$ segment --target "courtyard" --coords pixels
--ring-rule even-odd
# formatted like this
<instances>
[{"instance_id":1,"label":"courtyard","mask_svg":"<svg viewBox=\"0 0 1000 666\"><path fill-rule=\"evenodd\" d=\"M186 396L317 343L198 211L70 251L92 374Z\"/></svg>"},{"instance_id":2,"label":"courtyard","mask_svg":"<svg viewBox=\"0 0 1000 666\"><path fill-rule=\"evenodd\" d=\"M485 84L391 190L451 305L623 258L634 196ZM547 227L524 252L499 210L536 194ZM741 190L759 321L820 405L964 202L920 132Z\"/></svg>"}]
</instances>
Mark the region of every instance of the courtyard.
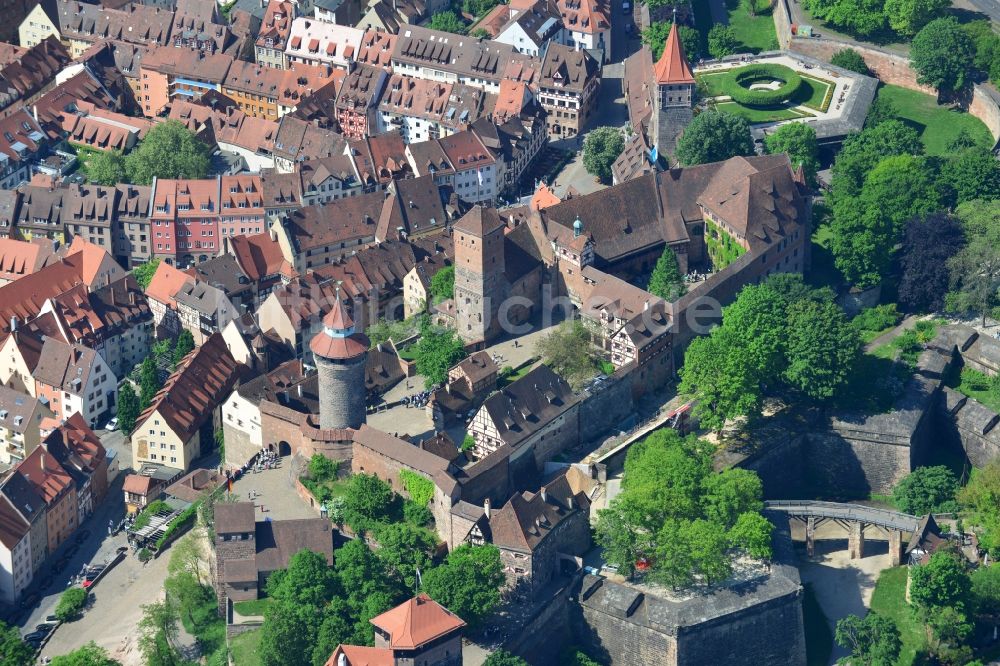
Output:
<instances>
[{"instance_id":1,"label":"courtyard","mask_svg":"<svg viewBox=\"0 0 1000 666\"><path fill-rule=\"evenodd\" d=\"M744 117L752 124L770 124L799 119L823 121L839 119L845 112L855 79L832 69L805 62L795 57L783 54L779 55L714 63L695 69L695 77L709 105L719 110Z\"/></svg>"}]
</instances>

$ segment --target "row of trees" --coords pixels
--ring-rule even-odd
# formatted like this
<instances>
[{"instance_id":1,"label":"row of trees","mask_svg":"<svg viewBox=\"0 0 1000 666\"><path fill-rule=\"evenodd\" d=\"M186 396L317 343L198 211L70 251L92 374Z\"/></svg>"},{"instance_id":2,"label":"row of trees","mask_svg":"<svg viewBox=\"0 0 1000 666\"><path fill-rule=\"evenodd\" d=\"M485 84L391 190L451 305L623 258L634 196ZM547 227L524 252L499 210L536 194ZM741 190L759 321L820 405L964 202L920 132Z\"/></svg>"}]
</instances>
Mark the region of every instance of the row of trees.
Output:
<instances>
[{"instance_id":1,"label":"row of trees","mask_svg":"<svg viewBox=\"0 0 1000 666\"><path fill-rule=\"evenodd\" d=\"M950 0L803 0L803 5L813 16L854 34L865 37L912 37L929 22L942 14L951 5Z\"/></svg>"},{"instance_id":2,"label":"row of trees","mask_svg":"<svg viewBox=\"0 0 1000 666\"><path fill-rule=\"evenodd\" d=\"M595 534L607 561L617 566L620 573L629 577L642 570L650 580L676 587L686 587L696 582L712 584L730 576L734 549L745 551L755 558L768 559L771 555L771 525L761 514L761 482L754 472L740 469L729 469L717 474L712 469L712 448L692 435L684 439L673 430L663 428L631 448L625 462L621 493L613 499L609 507L599 511Z\"/></svg>"},{"instance_id":3,"label":"row of trees","mask_svg":"<svg viewBox=\"0 0 1000 666\"><path fill-rule=\"evenodd\" d=\"M733 304L723 309L723 322L708 335L694 339L686 352L678 391L697 400L693 413L703 427L720 432L729 419L757 416L765 394L790 394L801 400L820 402L833 398L846 383L851 369L860 352L860 335L833 300L833 293L827 289L810 289L798 275L778 274L757 285L748 285L741 290Z\"/></svg>"},{"instance_id":4,"label":"row of trees","mask_svg":"<svg viewBox=\"0 0 1000 666\"><path fill-rule=\"evenodd\" d=\"M171 120L154 126L136 148L125 156L119 151L98 152L88 159L86 166L87 173L92 181L104 185L113 185L124 182L145 185L150 184L154 178L178 178L197 179L206 177L211 167L211 151L208 145L199 139L179 121Z\"/></svg>"}]
</instances>

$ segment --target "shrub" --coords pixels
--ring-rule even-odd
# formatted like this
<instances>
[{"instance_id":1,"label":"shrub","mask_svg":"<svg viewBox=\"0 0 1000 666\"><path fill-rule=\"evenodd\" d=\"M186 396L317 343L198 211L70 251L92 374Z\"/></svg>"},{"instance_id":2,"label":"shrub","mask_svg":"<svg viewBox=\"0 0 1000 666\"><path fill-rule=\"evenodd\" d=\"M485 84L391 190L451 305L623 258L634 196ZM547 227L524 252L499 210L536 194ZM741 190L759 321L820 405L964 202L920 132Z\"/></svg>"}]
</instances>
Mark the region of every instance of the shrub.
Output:
<instances>
[{"instance_id":1,"label":"shrub","mask_svg":"<svg viewBox=\"0 0 1000 666\"><path fill-rule=\"evenodd\" d=\"M339 467L338 461L334 461L319 453L315 453L310 459L308 466L309 477L313 480L320 483L327 481L331 481L336 479Z\"/></svg>"},{"instance_id":2,"label":"shrub","mask_svg":"<svg viewBox=\"0 0 1000 666\"><path fill-rule=\"evenodd\" d=\"M888 304L884 304L862 310L852 321L852 325L857 330L862 333L866 332L877 333L892 327L899 323L901 316L897 309L896 304L892 303Z\"/></svg>"},{"instance_id":3,"label":"shrub","mask_svg":"<svg viewBox=\"0 0 1000 666\"><path fill-rule=\"evenodd\" d=\"M802 79L796 72L786 66L773 64L763 64L742 67L732 71L722 84L724 92L736 102L749 106L772 106L788 100L798 91L802 84ZM751 85L761 82L767 82L776 80L782 83L777 89L750 89Z\"/></svg>"},{"instance_id":4,"label":"shrub","mask_svg":"<svg viewBox=\"0 0 1000 666\"><path fill-rule=\"evenodd\" d=\"M433 520L433 516L429 508L425 505L421 505L411 501L404 501L404 506L403 510L404 518L406 522L418 527L422 527L428 524Z\"/></svg>"},{"instance_id":5,"label":"shrub","mask_svg":"<svg viewBox=\"0 0 1000 666\"><path fill-rule=\"evenodd\" d=\"M149 561L152 557L152 552L145 548L143 548L138 551L137 556L140 561L144 563Z\"/></svg>"},{"instance_id":6,"label":"shrub","mask_svg":"<svg viewBox=\"0 0 1000 666\"><path fill-rule=\"evenodd\" d=\"M151 518L158 513L165 511L170 512L170 506L160 500L156 500L152 502L137 516L133 526L133 530L138 530L149 525Z\"/></svg>"},{"instance_id":7,"label":"shrub","mask_svg":"<svg viewBox=\"0 0 1000 666\"><path fill-rule=\"evenodd\" d=\"M466 434L461 445L460 450L464 452L468 451L474 448L476 443L475 438L470 434Z\"/></svg>"},{"instance_id":8,"label":"shrub","mask_svg":"<svg viewBox=\"0 0 1000 666\"><path fill-rule=\"evenodd\" d=\"M74 587L65 591L60 598L55 613L56 617L63 622L72 620L78 617L82 611L86 603L87 597L87 591L79 587Z\"/></svg>"},{"instance_id":9,"label":"shrub","mask_svg":"<svg viewBox=\"0 0 1000 666\"><path fill-rule=\"evenodd\" d=\"M433 496L434 490L434 486L433 482L418 474L406 469L402 469L399 473L400 479L412 502L420 506L427 506Z\"/></svg>"}]
</instances>

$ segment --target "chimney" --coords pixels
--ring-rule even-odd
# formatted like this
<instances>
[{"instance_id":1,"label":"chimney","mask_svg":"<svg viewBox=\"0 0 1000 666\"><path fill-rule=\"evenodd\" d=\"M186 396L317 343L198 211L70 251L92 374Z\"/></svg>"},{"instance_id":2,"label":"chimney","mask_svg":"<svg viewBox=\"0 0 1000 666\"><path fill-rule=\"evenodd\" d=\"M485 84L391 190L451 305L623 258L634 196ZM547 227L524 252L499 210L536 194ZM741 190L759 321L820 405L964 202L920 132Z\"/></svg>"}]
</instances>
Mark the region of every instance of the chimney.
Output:
<instances>
[{"instance_id":1,"label":"chimney","mask_svg":"<svg viewBox=\"0 0 1000 666\"><path fill-rule=\"evenodd\" d=\"M11 332L16 332L18 328L18 323L19 321L17 316L12 316L10 320L10 328Z\"/></svg>"},{"instance_id":2,"label":"chimney","mask_svg":"<svg viewBox=\"0 0 1000 666\"><path fill-rule=\"evenodd\" d=\"M484 501L484 513L487 520L489 520L491 516L491 501L488 497Z\"/></svg>"},{"instance_id":3,"label":"chimney","mask_svg":"<svg viewBox=\"0 0 1000 666\"><path fill-rule=\"evenodd\" d=\"M540 494L543 502L547 502L547 491L545 486L540 487Z\"/></svg>"},{"instance_id":4,"label":"chimney","mask_svg":"<svg viewBox=\"0 0 1000 666\"><path fill-rule=\"evenodd\" d=\"M297 386L297 394L299 398L303 398L303 388L301 383L300 382Z\"/></svg>"}]
</instances>

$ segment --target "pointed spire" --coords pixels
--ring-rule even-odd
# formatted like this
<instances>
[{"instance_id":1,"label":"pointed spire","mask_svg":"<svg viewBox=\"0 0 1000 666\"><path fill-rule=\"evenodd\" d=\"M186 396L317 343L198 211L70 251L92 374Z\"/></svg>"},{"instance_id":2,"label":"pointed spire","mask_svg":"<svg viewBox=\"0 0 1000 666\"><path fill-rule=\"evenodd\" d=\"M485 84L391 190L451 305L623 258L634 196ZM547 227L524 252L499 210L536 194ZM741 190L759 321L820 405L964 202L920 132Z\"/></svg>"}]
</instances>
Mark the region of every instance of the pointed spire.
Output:
<instances>
[{"instance_id":1,"label":"pointed spire","mask_svg":"<svg viewBox=\"0 0 1000 666\"><path fill-rule=\"evenodd\" d=\"M679 35L676 19L672 25L661 56L654 69L655 78L658 84L695 84L694 77L684 52Z\"/></svg>"},{"instance_id":2,"label":"pointed spire","mask_svg":"<svg viewBox=\"0 0 1000 666\"><path fill-rule=\"evenodd\" d=\"M325 328L337 331L346 331L354 328L354 323L351 317L347 313L340 295L340 288L338 285L333 305L329 313L324 317L323 322Z\"/></svg>"}]
</instances>

